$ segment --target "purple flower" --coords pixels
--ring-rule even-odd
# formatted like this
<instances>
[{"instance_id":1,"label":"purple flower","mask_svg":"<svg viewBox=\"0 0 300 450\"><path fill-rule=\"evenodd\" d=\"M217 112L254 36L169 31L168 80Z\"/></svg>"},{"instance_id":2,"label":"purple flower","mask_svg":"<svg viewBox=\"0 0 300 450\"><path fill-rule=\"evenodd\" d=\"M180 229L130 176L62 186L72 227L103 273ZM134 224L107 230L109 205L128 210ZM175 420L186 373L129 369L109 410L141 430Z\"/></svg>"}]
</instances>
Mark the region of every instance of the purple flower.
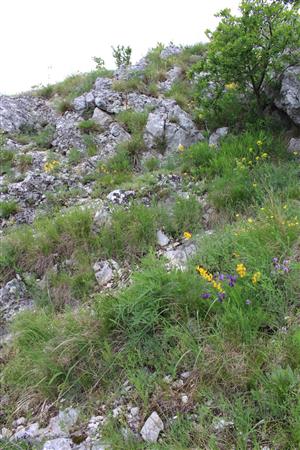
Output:
<instances>
[{"instance_id":1,"label":"purple flower","mask_svg":"<svg viewBox=\"0 0 300 450\"><path fill-rule=\"evenodd\" d=\"M224 281L225 277L224 274L220 273L222 274L219 274L219 277L218 277L220 281Z\"/></svg>"},{"instance_id":2,"label":"purple flower","mask_svg":"<svg viewBox=\"0 0 300 450\"><path fill-rule=\"evenodd\" d=\"M280 264L276 264L275 266L275 270L280 270L281 269L281 265Z\"/></svg>"},{"instance_id":3,"label":"purple flower","mask_svg":"<svg viewBox=\"0 0 300 450\"><path fill-rule=\"evenodd\" d=\"M211 297L211 294L209 293L203 293L202 296L203 299L207 299Z\"/></svg>"},{"instance_id":4,"label":"purple flower","mask_svg":"<svg viewBox=\"0 0 300 450\"><path fill-rule=\"evenodd\" d=\"M278 262L278 258L276 257L275 257L272 259L273 263L277 263Z\"/></svg>"},{"instance_id":5,"label":"purple flower","mask_svg":"<svg viewBox=\"0 0 300 450\"><path fill-rule=\"evenodd\" d=\"M218 295L218 301L222 303L225 297L225 293L223 292L219 292Z\"/></svg>"},{"instance_id":6,"label":"purple flower","mask_svg":"<svg viewBox=\"0 0 300 450\"><path fill-rule=\"evenodd\" d=\"M289 260L284 260L283 263L283 265L287 266L289 264Z\"/></svg>"},{"instance_id":7,"label":"purple flower","mask_svg":"<svg viewBox=\"0 0 300 450\"><path fill-rule=\"evenodd\" d=\"M246 305L250 305L251 304L251 300L249 299L248 298L245 302Z\"/></svg>"},{"instance_id":8,"label":"purple flower","mask_svg":"<svg viewBox=\"0 0 300 450\"><path fill-rule=\"evenodd\" d=\"M283 272L288 273L289 272L289 268L285 266L282 266L282 268Z\"/></svg>"},{"instance_id":9,"label":"purple flower","mask_svg":"<svg viewBox=\"0 0 300 450\"><path fill-rule=\"evenodd\" d=\"M235 284L237 280L237 276L233 275L229 275L227 276L228 280L228 283L230 287L234 287Z\"/></svg>"}]
</instances>

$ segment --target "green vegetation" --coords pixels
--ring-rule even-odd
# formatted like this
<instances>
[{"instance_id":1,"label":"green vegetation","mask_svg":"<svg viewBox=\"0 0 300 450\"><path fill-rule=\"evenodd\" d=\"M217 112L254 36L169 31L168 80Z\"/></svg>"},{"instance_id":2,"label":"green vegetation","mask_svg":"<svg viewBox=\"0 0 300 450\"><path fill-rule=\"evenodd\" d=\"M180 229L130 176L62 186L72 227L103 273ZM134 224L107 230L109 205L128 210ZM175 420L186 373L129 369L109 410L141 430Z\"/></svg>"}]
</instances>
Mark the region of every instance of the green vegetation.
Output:
<instances>
[{"instance_id":1,"label":"green vegetation","mask_svg":"<svg viewBox=\"0 0 300 450\"><path fill-rule=\"evenodd\" d=\"M122 66L129 66L131 62L131 56L132 50L129 46L125 47L124 45L118 45L116 48L112 46L113 53L113 57L118 68Z\"/></svg>"},{"instance_id":2,"label":"green vegetation","mask_svg":"<svg viewBox=\"0 0 300 450\"><path fill-rule=\"evenodd\" d=\"M51 98L56 94L63 98L67 101L71 101L82 94L91 90L95 82L98 77L112 77L112 72L106 69L102 69L97 70L87 73L72 75L68 77L63 81L57 83L53 85L48 85L43 87L37 91L37 95L39 95L47 99Z\"/></svg>"},{"instance_id":3,"label":"green vegetation","mask_svg":"<svg viewBox=\"0 0 300 450\"><path fill-rule=\"evenodd\" d=\"M18 207L17 202L13 201L1 201L0 204L0 218L7 218L11 215L16 213L18 211Z\"/></svg>"},{"instance_id":4,"label":"green vegetation","mask_svg":"<svg viewBox=\"0 0 300 450\"><path fill-rule=\"evenodd\" d=\"M262 115L263 110L270 100L266 96L266 86L270 87L276 85L284 69L297 64L299 60L300 32L300 22L297 4L291 7L281 2L271 2L263 0L244 0L240 6L240 16L233 16L229 9L225 9L216 16L220 18L220 22L215 32L207 31L207 35L210 40L206 56L199 61L192 69L192 73L200 74L199 91L200 110L205 114L207 109L211 110L211 104L214 103L214 107L222 117L226 111L230 111L230 104L234 107L230 114L235 113L236 120L239 120L241 111L248 111L248 113ZM246 106L249 100L256 105L251 111ZM207 100L202 102L205 95ZM210 97L206 95L210 90Z\"/></svg>"},{"instance_id":5,"label":"green vegetation","mask_svg":"<svg viewBox=\"0 0 300 450\"><path fill-rule=\"evenodd\" d=\"M8 423L21 414L29 417L43 405L77 405L89 417L100 412L99 406L105 403L108 416L102 435L113 448L125 450L250 449L274 448L292 450L300 448L300 419L299 236L300 226L299 203L300 196L298 155L286 151L289 130L259 110L265 106L264 86L276 87L269 78L272 71L276 76L285 63L284 47L295 44L298 20L289 1L244 0L238 19L225 10L209 44L181 48L181 53L166 59L159 57L163 46L159 44L147 54L149 65L143 72L114 83L114 88L126 93L135 90L157 96L157 83L165 80L167 71L176 64L183 72L167 94L193 115L199 125L207 127L206 136L217 126L230 125L230 133L215 147L203 141L186 148L181 145L168 157L143 159L143 133L149 112L122 111L114 117L132 137L121 143L112 159L97 162L82 178L82 184L90 183L90 206L70 206L74 198L81 196L81 188L66 184L46 193L46 208L31 225L15 225L4 229L0 255L1 280L6 282L20 275L36 307L17 315L10 325L15 337L1 355L0 395L9 397L9 404L1 409L0 423ZM157 444L146 443L120 431L128 426L124 416L114 417L110 414L120 395L126 403L140 407L141 423L155 410L163 420L165 428ZM77 75L44 90L44 96L50 98L57 94L68 104L100 73L104 72L102 58L94 58L98 69L90 75ZM97 155L96 136L101 130L88 114L78 125L88 151L70 148L67 153L67 165L75 166L88 156ZM0 162L2 174L8 174L15 167L25 172L32 163L31 153L19 156L6 148L0 134ZM134 197L122 205L109 204L109 210L101 225L93 219L109 191L117 188L136 191ZM37 132L29 128L16 137L20 142L50 149L54 130L48 126ZM112 284L103 288L97 282L93 267L96 262L112 259L118 263L120 270L115 272ZM51 173L61 169L64 159L49 149L44 170ZM217 90L217 97L208 97L210 87L203 79L195 84L192 77L206 69ZM185 270L175 269L167 257L179 250L188 257ZM18 209L17 202L0 202L0 218L10 218ZM162 230L171 241L165 248L157 242L157 230ZM164 139L157 141L157 150L164 152ZM6 178L1 193L10 192ZM124 382L131 387L124 393Z\"/></svg>"},{"instance_id":6,"label":"green vegetation","mask_svg":"<svg viewBox=\"0 0 300 450\"><path fill-rule=\"evenodd\" d=\"M87 134L94 133L99 133L103 132L103 131L99 124L97 123L92 119L89 119L85 120L81 120L83 121L79 122L78 127L82 132Z\"/></svg>"}]
</instances>

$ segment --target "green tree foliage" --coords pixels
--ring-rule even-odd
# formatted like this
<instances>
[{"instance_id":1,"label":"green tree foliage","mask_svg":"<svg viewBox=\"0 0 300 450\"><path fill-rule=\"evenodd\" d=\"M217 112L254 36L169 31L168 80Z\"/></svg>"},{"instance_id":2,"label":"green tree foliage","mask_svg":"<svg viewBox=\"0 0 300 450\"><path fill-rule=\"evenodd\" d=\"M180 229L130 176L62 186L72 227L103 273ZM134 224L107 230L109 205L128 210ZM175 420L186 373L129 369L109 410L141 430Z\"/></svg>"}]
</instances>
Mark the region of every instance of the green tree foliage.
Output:
<instances>
[{"instance_id":1,"label":"green tree foliage","mask_svg":"<svg viewBox=\"0 0 300 450\"><path fill-rule=\"evenodd\" d=\"M93 62L94 61L96 65L96 69L99 70L105 69L105 62L103 58L94 56L93 58Z\"/></svg>"},{"instance_id":2,"label":"green tree foliage","mask_svg":"<svg viewBox=\"0 0 300 450\"><path fill-rule=\"evenodd\" d=\"M285 69L299 62L300 34L300 19L296 2L291 6L288 2L264 0L243 0L240 6L240 16L233 16L229 9L224 9L216 15L220 18L220 22L215 32L206 31L210 41L206 58L194 66L193 73L198 73L200 91L209 87L214 98L219 98L230 89L238 92L254 94L258 110L262 110L265 105L264 91L266 87L275 83Z\"/></svg>"},{"instance_id":3,"label":"green tree foliage","mask_svg":"<svg viewBox=\"0 0 300 450\"><path fill-rule=\"evenodd\" d=\"M113 56L115 60L116 64L118 68L122 66L122 65L129 66L131 63L131 55L132 51L131 47L127 46L128 47L118 45L116 48L112 47L113 52Z\"/></svg>"}]
</instances>

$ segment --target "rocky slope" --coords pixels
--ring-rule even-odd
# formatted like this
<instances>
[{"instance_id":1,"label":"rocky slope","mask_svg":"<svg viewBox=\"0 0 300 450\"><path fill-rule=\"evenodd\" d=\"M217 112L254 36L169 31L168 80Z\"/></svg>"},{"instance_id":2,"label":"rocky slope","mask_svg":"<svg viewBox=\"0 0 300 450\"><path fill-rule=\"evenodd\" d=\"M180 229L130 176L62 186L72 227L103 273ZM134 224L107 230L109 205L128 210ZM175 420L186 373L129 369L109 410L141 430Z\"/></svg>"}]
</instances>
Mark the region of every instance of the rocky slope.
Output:
<instances>
[{"instance_id":1,"label":"rocky slope","mask_svg":"<svg viewBox=\"0 0 300 450\"><path fill-rule=\"evenodd\" d=\"M127 210L133 202L150 207L158 201L167 210L174 194L184 199L194 194L202 208L201 221L203 229L199 234L199 240L171 236L161 229L156 230L156 256L167 258L166 271L174 268L185 270L188 259L194 255L203 236L212 233L216 208L208 202L206 192L201 189L201 183L176 172L176 166L166 171L164 167L177 158L181 150L208 139L213 151L217 151L219 143L230 131L226 126L216 130L208 137L206 131L199 129L192 116L173 99L166 96L176 82L183 79L182 68L172 59L163 80L157 81L155 96L128 88L131 79L141 76L149 63L146 57L134 66L116 71L113 78L98 78L90 91L73 99L68 111L61 114L55 109L53 100L44 99L32 94L0 98L0 124L2 145L1 191L0 200L4 206L1 219L3 237L20 224L31 224L38 218L59 212L63 215L74 208L91 208L93 218L93 232L98 233L105 224L109 224L116 205ZM83 419L78 407L41 408L40 418L33 419L21 417L2 427L1 438L13 443L17 442L46 450L79 450L112 448L101 438L101 428L110 414L124 422L123 435L129 432L141 440L155 444L167 424L176 418L164 419L154 410L145 418L130 396L132 385L127 381L111 403L109 412L105 403L99 405L96 415ZM35 304L25 276L12 269L11 275L5 275L0 293L1 346L4 353L12 338L8 325L16 313L27 308L34 308ZM138 145L132 157L133 175L118 186L118 181L99 189L99 175L106 174L108 164L118 153L124 144L133 142L137 133L121 115L130 110L135 124L143 114L143 126L138 131ZM92 269L97 286L95 292L113 291L129 284L132 268L113 259L100 259L94 263ZM297 127L300 123L300 88L299 67L288 70L284 76L275 106L287 114ZM174 378L166 376L165 380L174 398L188 414L191 422L197 424L198 418L194 413L192 401L186 391L190 391L196 377L192 369ZM216 416L214 422L214 432L218 434L231 429L233 422ZM161 51L160 58L166 60L180 54L182 49L172 46ZM295 135L288 145L288 150L294 153L300 152L300 139ZM39 289L45 289L47 278L41 269L40 278L33 274ZM146 171L150 160L162 171ZM52 270L58 272L63 269L54 259ZM7 400L4 395L0 404L3 410ZM72 265L71 257L63 263ZM126 88L120 90L120 83L125 83Z\"/></svg>"}]
</instances>

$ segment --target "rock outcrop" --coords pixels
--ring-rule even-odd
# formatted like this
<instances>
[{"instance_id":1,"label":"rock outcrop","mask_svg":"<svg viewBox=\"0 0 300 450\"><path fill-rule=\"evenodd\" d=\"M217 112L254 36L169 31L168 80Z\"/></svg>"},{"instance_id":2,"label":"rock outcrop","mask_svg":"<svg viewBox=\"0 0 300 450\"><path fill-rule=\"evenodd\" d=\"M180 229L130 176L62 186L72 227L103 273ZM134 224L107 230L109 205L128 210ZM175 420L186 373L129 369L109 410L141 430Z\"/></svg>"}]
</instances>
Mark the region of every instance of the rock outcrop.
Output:
<instances>
[{"instance_id":1,"label":"rock outcrop","mask_svg":"<svg viewBox=\"0 0 300 450\"><path fill-rule=\"evenodd\" d=\"M300 65L292 67L286 70L283 76L279 97L275 101L276 106L280 109L284 111L296 125L300 125Z\"/></svg>"}]
</instances>

